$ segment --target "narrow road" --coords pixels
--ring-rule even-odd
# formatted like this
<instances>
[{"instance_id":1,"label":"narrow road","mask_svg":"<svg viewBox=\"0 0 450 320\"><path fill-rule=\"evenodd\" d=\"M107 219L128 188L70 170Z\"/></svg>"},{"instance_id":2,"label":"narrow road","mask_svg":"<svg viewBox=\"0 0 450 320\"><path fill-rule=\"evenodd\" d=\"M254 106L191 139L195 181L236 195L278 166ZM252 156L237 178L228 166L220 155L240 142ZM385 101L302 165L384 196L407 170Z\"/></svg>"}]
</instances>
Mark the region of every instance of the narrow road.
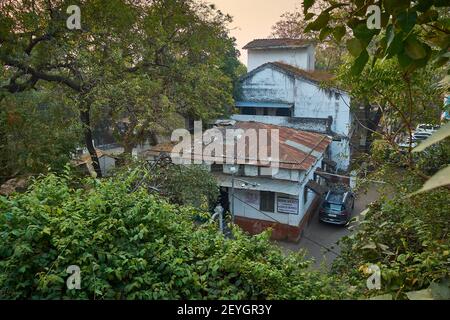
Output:
<instances>
[{"instance_id":1,"label":"narrow road","mask_svg":"<svg viewBox=\"0 0 450 320\"><path fill-rule=\"evenodd\" d=\"M313 258L315 262L313 267L317 269L321 268L322 266L328 269L331 265L333 261L340 252L340 248L337 244L338 240L352 232L347 227L331 225L319 221L318 213L316 213L309 226L307 226L303 236L299 243L276 242L287 252L292 251L298 251L305 248L307 258ZM379 195L376 184L367 189L367 194L358 194L355 203L354 211L352 216L354 217L358 215L366 209L368 204L378 199Z\"/></svg>"}]
</instances>

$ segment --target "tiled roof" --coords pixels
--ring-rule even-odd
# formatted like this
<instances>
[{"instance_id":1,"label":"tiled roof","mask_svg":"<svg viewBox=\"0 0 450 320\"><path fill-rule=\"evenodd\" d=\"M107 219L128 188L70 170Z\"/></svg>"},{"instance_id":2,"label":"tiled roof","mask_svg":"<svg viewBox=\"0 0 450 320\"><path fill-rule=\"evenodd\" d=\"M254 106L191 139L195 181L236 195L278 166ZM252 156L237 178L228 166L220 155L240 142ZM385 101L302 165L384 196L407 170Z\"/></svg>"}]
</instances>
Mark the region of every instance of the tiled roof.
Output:
<instances>
[{"instance_id":1,"label":"tiled roof","mask_svg":"<svg viewBox=\"0 0 450 320\"><path fill-rule=\"evenodd\" d=\"M318 160L314 154L318 153L323 154L331 143L331 139L325 135L310 132L302 131L290 128L256 122L237 122L233 128L236 129L257 129L255 130L266 129L269 134L271 129L278 129L279 135L279 167L281 168L297 170L307 170ZM246 150L248 150L253 146L246 146ZM296 145L300 145L303 150L295 146ZM308 149L313 151L309 152L303 151ZM270 147L267 153L271 154Z\"/></svg>"},{"instance_id":2,"label":"tiled roof","mask_svg":"<svg viewBox=\"0 0 450 320\"><path fill-rule=\"evenodd\" d=\"M307 170L316 163L318 155L323 154L331 142L331 138L325 135L293 129L285 127L254 122L244 122L238 121L233 125L215 127L222 131L223 138L226 138L225 129L241 129L243 130L252 129L256 130L256 135L262 129L268 130L266 135L268 143L267 155L272 156L270 141L271 129L278 129L279 139L279 159L278 164L279 168L295 170ZM268 167L267 163L263 163L264 159L251 159L250 156L255 153L259 155L258 145L250 145L248 140L243 137L235 139L236 143L231 147L234 148L235 161L248 163L253 162L258 166ZM176 143L168 143L155 146L146 152L146 156L154 156L160 154L161 152L170 153ZM224 142L222 154L215 154L214 156L224 162L227 148L226 141ZM194 160L204 160L201 154L196 154L193 147L191 153L188 157ZM238 142L245 143L245 154L238 154L237 149ZM195 139L194 143L202 143ZM272 166L275 159L272 159Z\"/></svg>"},{"instance_id":3,"label":"tiled roof","mask_svg":"<svg viewBox=\"0 0 450 320\"><path fill-rule=\"evenodd\" d=\"M243 47L243 49L255 49L276 48L297 48L306 47L314 43L310 40L300 39L280 38L282 39L256 39L252 41Z\"/></svg>"},{"instance_id":4,"label":"tiled roof","mask_svg":"<svg viewBox=\"0 0 450 320\"><path fill-rule=\"evenodd\" d=\"M334 76L328 72L319 70L309 71L281 62L272 62L268 63L271 64L283 70L296 76L302 77L310 80L316 82L327 82L333 80Z\"/></svg>"}]
</instances>

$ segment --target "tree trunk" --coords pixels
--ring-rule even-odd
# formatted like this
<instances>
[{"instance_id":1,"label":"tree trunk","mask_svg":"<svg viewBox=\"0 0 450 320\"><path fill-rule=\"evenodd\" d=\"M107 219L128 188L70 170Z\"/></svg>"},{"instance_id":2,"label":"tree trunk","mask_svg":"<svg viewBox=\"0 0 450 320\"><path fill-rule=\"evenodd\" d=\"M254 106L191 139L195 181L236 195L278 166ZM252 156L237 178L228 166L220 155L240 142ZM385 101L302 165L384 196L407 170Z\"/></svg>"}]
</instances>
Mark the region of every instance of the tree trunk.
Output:
<instances>
[{"instance_id":1,"label":"tree trunk","mask_svg":"<svg viewBox=\"0 0 450 320\"><path fill-rule=\"evenodd\" d=\"M369 112L366 113L367 117L367 127L373 131L377 131L378 126L382 117L382 111L379 107L376 112L372 117L369 110ZM367 132L366 141L366 151L369 151L373 142L373 132L372 132L368 130ZM370 106L367 108L370 110Z\"/></svg>"},{"instance_id":2,"label":"tree trunk","mask_svg":"<svg viewBox=\"0 0 450 320\"><path fill-rule=\"evenodd\" d=\"M98 178L102 177L102 174L100 166L99 161L93 142L92 132L90 124L90 114L89 109L85 110L80 110L80 119L83 125L83 128L85 143L91 157L93 167L96 173Z\"/></svg>"},{"instance_id":3,"label":"tree trunk","mask_svg":"<svg viewBox=\"0 0 450 320\"><path fill-rule=\"evenodd\" d=\"M132 156L132 152L134 148L134 144L130 143L125 143L124 145L124 149L123 153L127 158L131 158Z\"/></svg>"}]
</instances>

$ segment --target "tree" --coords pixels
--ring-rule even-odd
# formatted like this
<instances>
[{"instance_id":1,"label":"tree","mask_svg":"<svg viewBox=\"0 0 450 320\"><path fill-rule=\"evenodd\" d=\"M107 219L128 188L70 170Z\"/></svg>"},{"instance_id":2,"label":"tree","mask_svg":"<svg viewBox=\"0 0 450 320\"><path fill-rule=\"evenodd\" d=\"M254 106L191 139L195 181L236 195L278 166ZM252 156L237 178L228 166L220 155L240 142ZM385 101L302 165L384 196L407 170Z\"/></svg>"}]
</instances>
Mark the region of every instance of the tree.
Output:
<instances>
[{"instance_id":1,"label":"tree","mask_svg":"<svg viewBox=\"0 0 450 320\"><path fill-rule=\"evenodd\" d=\"M341 255L335 261L333 267L333 273L349 279L349 282L358 287L358 293L367 297L383 294L387 294L394 299L405 299L410 298L409 291L426 289L431 285L438 283L445 283L445 279L450 276L450 271L448 258L450 254L449 224L450 218L448 208L449 190L444 188L413 196L407 196L421 186L421 180L406 171L399 172L395 166L383 164L379 167L379 171L374 178L381 178L388 183L392 199L383 198L372 204L366 212L359 218L361 222L358 227L358 231L340 241ZM377 265L381 270L381 291L368 291L364 283L370 274L366 271L371 264ZM448 284L443 287L443 292L447 292L447 297L442 296L438 299L450 299Z\"/></svg>"},{"instance_id":2,"label":"tree","mask_svg":"<svg viewBox=\"0 0 450 320\"><path fill-rule=\"evenodd\" d=\"M441 97L444 91L436 85L442 74L441 70L429 66L418 72L412 73L407 80L396 60L375 61L371 69L367 68L360 74L352 74L352 62L345 63L339 69L337 79L339 86L350 92L355 101L353 108L362 106L366 109L364 118L370 120L363 124L368 131L368 140L381 137L390 143L391 147L398 149L398 142L403 141L408 137L412 144L412 133L417 123L438 123L442 106ZM412 159L412 145L411 143L408 152Z\"/></svg>"},{"instance_id":3,"label":"tree","mask_svg":"<svg viewBox=\"0 0 450 320\"><path fill-rule=\"evenodd\" d=\"M308 20L315 18L308 26L308 30L321 31L330 28L329 24L337 24L337 28L351 28L354 38L347 40L347 47L352 55L356 58L353 70L355 74L360 73L368 62L370 57L374 59L388 59L396 57L403 71L410 73L419 68L426 66L431 60L435 60L438 65L442 65L449 61L448 52L450 44L449 34L450 30L447 22L449 5L446 1L438 0L394 1L389 0L375 1L359 1L339 2L327 0L327 9L315 15L311 10L316 0L304 0L304 12ZM366 15L370 5L376 5L380 11L380 16L370 16ZM368 20L378 19L379 26L372 27ZM340 41L340 37L335 35L336 41ZM346 15L341 15L343 9Z\"/></svg>"},{"instance_id":4,"label":"tree","mask_svg":"<svg viewBox=\"0 0 450 320\"><path fill-rule=\"evenodd\" d=\"M205 117L209 114L222 113L221 109L232 104L231 93L231 79L221 71L224 66L224 59L233 43L226 32L225 23L230 19L207 5L193 0L187 1L174 0L136 1L117 0L109 1L81 1L76 3L81 7L82 30L70 30L66 28L66 9L73 1L39 1L5 2L1 7L0 57L9 75L9 81L3 88L13 93L31 88L41 81L57 83L71 91L74 96L84 130L85 144L91 155L97 175L102 176L92 141L92 106L103 96L97 96L106 87L112 90L122 85L118 79L137 77L131 84L146 77L154 84L158 84L162 89L159 95L161 104L166 103L166 96L179 114ZM155 108L151 115L165 106L150 104L136 122L149 124L152 120L146 119L148 109ZM129 103L135 103L146 96L144 90L131 90L141 96L131 98ZM127 150L133 144L127 136L122 142L127 141ZM131 107L141 111L143 103ZM160 115L160 125L165 115ZM122 114L120 107L116 114Z\"/></svg>"},{"instance_id":5,"label":"tree","mask_svg":"<svg viewBox=\"0 0 450 320\"><path fill-rule=\"evenodd\" d=\"M13 94L7 93L0 94L1 107L0 112L0 151L0 183L10 178L22 175L35 174L47 172L49 167L56 171L61 171L70 159L71 155L80 144L82 131L77 120L77 111L72 108L70 99L60 90L48 88L48 90L28 91Z\"/></svg>"},{"instance_id":6,"label":"tree","mask_svg":"<svg viewBox=\"0 0 450 320\"><path fill-rule=\"evenodd\" d=\"M294 12L287 12L282 15L280 19L272 28L272 36L278 38L293 38L310 40L316 44L316 67L320 69L333 70L337 68L343 61L344 54L346 49L341 40L347 37L339 34L346 31L336 27L334 30L330 29L324 29L324 32L314 31L307 29L309 23L307 19L302 6L299 6ZM322 0L316 1L312 10L318 12L326 8L326 2ZM338 41L335 40L332 35L333 31L338 36L342 38Z\"/></svg>"}]
</instances>

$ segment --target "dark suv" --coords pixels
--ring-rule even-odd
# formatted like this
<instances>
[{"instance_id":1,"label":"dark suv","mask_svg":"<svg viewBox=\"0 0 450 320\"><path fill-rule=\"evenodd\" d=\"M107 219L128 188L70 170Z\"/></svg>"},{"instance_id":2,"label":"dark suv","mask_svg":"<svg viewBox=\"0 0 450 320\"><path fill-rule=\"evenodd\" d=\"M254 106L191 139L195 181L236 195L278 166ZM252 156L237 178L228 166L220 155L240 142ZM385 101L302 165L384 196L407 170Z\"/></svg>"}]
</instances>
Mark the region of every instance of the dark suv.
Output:
<instances>
[{"instance_id":1,"label":"dark suv","mask_svg":"<svg viewBox=\"0 0 450 320\"><path fill-rule=\"evenodd\" d=\"M349 222L351 218L354 205L354 196L352 192L348 191L329 191L326 196L323 203L321 208L319 217L321 221L328 223L340 225L345 225Z\"/></svg>"}]
</instances>

